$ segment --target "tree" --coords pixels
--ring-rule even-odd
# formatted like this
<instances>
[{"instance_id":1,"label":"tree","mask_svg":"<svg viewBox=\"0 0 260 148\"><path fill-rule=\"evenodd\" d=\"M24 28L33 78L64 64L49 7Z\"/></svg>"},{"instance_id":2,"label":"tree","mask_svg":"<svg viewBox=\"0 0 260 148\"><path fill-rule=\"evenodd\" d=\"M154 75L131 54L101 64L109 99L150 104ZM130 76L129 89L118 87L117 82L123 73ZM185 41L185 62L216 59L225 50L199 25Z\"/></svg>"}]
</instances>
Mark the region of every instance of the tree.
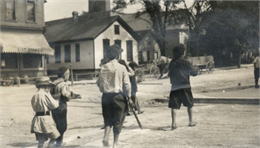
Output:
<instances>
[{"instance_id":1,"label":"tree","mask_svg":"<svg viewBox=\"0 0 260 148\"><path fill-rule=\"evenodd\" d=\"M242 52L250 48L256 50L259 46L259 17L258 19L259 13L259 2L257 1L209 1L210 9L206 19L207 21L206 33L203 39L204 44L204 48L207 48L211 54L215 54L219 59L219 63L226 63L223 58L227 53L234 55L235 60L236 58L238 68L240 67L241 61L241 56Z\"/></svg>"},{"instance_id":2,"label":"tree","mask_svg":"<svg viewBox=\"0 0 260 148\"><path fill-rule=\"evenodd\" d=\"M187 5L187 1L183 0L182 1L182 2L184 5L185 9L181 11L184 12L181 14L185 17L182 19L186 19L187 24L189 27L189 42L188 46L189 50L189 54L195 56L193 55L197 55L198 56L201 52L198 46L201 35L202 33L203 35L204 31L203 22L205 25L205 20L207 13L210 9L210 6L207 0L197 0L193 1L193 3L189 8ZM181 18L180 16L179 20Z\"/></svg>"},{"instance_id":3,"label":"tree","mask_svg":"<svg viewBox=\"0 0 260 148\"><path fill-rule=\"evenodd\" d=\"M165 41L167 26L172 22L174 17L172 17L175 13L179 13L175 10L177 10L177 6L176 5L182 1L180 0L138 0L129 0L131 1L127 2L124 0L118 0L120 1L115 1L115 6L113 9L114 12L117 12L122 14L122 10L127 7L127 5L135 4L135 3L139 2L143 4L143 10L141 13L140 11L135 14L136 18L138 18L142 15L144 14L148 14L150 20L145 20L151 22L152 32L153 36L155 37L155 41L158 43L161 53L162 56L167 56L165 55L166 45L166 41Z\"/></svg>"}]
</instances>

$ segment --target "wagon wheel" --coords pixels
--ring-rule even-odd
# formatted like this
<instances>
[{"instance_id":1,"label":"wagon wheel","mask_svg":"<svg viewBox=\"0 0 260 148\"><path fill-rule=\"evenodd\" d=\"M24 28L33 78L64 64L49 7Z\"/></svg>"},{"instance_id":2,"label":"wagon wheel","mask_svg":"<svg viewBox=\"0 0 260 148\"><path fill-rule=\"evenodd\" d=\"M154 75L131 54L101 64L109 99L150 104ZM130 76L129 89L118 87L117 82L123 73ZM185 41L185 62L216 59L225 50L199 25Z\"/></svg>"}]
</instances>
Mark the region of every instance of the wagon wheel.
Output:
<instances>
[{"instance_id":1,"label":"wagon wheel","mask_svg":"<svg viewBox=\"0 0 260 148\"><path fill-rule=\"evenodd\" d=\"M159 69L156 65L152 65L150 68L150 73L151 77L158 78L159 74L160 74L160 70Z\"/></svg>"},{"instance_id":2,"label":"wagon wheel","mask_svg":"<svg viewBox=\"0 0 260 148\"><path fill-rule=\"evenodd\" d=\"M135 75L137 78L137 82L141 82L145 80L144 77L144 73L142 69L141 68L137 68L135 71Z\"/></svg>"},{"instance_id":3,"label":"wagon wheel","mask_svg":"<svg viewBox=\"0 0 260 148\"><path fill-rule=\"evenodd\" d=\"M193 66L196 70L198 75L200 75L202 72L202 67L201 66L193 65Z\"/></svg>"},{"instance_id":4,"label":"wagon wheel","mask_svg":"<svg viewBox=\"0 0 260 148\"><path fill-rule=\"evenodd\" d=\"M210 61L206 63L206 71L209 73L213 73L214 69L214 63L211 61Z\"/></svg>"}]
</instances>

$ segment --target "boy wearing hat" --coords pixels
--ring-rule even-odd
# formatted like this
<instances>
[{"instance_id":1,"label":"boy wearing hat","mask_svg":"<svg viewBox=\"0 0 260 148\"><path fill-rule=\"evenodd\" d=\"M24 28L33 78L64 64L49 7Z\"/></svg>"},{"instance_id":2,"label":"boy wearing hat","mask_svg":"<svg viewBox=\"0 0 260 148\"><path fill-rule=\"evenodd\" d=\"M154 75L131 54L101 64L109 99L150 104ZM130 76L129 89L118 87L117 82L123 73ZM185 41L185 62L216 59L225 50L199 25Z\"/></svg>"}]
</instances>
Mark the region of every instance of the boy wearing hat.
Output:
<instances>
[{"instance_id":1,"label":"boy wearing hat","mask_svg":"<svg viewBox=\"0 0 260 148\"><path fill-rule=\"evenodd\" d=\"M188 114L189 118L189 126L195 126L196 124L197 123L193 122L192 115L192 108L194 104L193 97L191 90L190 80L189 79L190 75L195 76L196 76L198 72L198 68L192 67L191 63L187 60L183 58L185 47L183 44L179 44L173 48L173 53L174 57L171 61L169 67L169 74L171 84L171 88L169 104L169 108L171 108L172 118L172 130L176 129L177 128L176 121L176 115L177 109L180 109L181 105L182 104L187 107Z\"/></svg>"},{"instance_id":2,"label":"boy wearing hat","mask_svg":"<svg viewBox=\"0 0 260 148\"><path fill-rule=\"evenodd\" d=\"M48 140L48 138L50 138L49 145L50 148L54 145L55 141L60 135L52 118L50 115L50 110L56 109L59 105L57 101L52 97L50 93L50 89L53 84L50 80L49 77L43 76L45 77L38 78L35 85L38 89L38 90L31 100L31 105L34 111L35 111L35 115L32 121L31 129L31 133L35 133L36 137L36 140L39 141L38 146L38 148L42 148L44 144L44 142Z\"/></svg>"},{"instance_id":3,"label":"boy wearing hat","mask_svg":"<svg viewBox=\"0 0 260 148\"><path fill-rule=\"evenodd\" d=\"M108 147L109 145L109 134L112 127L113 127L114 139L113 148L117 147L119 135L121 131L125 117L126 113L126 100L123 96L130 97L131 85L129 80L129 76L125 66L121 65L118 61L120 59L120 55L123 50L116 44L109 47L106 52L106 55L109 60L108 62L102 65L97 82L98 87L103 94L102 97L102 110L104 121L105 126L105 130L103 140L103 146Z\"/></svg>"},{"instance_id":4,"label":"boy wearing hat","mask_svg":"<svg viewBox=\"0 0 260 148\"><path fill-rule=\"evenodd\" d=\"M60 137L57 138L56 143L57 141L56 146L59 147L63 145L65 145L65 143L63 143L63 138L64 134L67 129L67 102L71 100L73 97L73 93L70 89L69 85L66 83L68 80L70 76L70 70L65 67L60 67L58 73L58 79L54 81L54 86L51 90L51 93L54 99L59 101L59 105L58 108L52 111L53 118L56 124L58 130L60 134Z\"/></svg>"}]
</instances>

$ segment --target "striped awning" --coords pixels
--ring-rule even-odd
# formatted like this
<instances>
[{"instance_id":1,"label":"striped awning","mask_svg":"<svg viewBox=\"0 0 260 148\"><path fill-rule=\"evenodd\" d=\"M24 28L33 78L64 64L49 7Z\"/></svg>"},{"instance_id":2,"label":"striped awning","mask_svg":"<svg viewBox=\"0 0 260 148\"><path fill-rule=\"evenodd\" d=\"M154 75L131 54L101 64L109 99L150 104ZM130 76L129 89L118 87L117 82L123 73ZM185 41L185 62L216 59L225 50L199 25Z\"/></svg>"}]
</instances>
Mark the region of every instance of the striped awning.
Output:
<instances>
[{"instance_id":1,"label":"striped awning","mask_svg":"<svg viewBox=\"0 0 260 148\"><path fill-rule=\"evenodd\" d=\"M0 42L1 52L4 53L24 53L39 54L52 55L54 54L54 50L50 47L43 34L39 32L34 31L30 31L10 30L1 30L0 35Z\"/></svg>"}]
</instances>

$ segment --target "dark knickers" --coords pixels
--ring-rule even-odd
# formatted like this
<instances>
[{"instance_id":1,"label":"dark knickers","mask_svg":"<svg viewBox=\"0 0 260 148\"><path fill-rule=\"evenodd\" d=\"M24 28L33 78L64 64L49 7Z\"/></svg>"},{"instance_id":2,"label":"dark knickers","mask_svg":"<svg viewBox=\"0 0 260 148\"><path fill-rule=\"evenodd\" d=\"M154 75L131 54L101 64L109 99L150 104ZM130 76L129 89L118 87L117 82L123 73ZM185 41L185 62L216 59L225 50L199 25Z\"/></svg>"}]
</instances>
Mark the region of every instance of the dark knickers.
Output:
<instances>
[{"instance_id":1,"label":"dark knickers","mask_svg":"<svg viewBox=\"0 0 260 148\"><path fill-rule=\"evenodd\" d=\"M120 133L122 128L126 113L125 111L126 109L126 101L122 94L115 93L103 93L102 98L102 110L105 126L113 126L113 129L114 133Z\"/></svg>"},{"instance_id":2,"label":"dark knickers","mask_svg":"<svg viewBox=\"0 0 260 148\"><path fill-rule=\"evenodd\" d=\"M170 95L169 106L168 104L169 108L178 109L180 109L182 102L184 106L188 107L192 107L194 105L194 101L193 96L191 90L191 88L186 88L182 89L171 91Z\"/></svg>"},{"instance_id":3,"label":"dark knickers","mask_svg":"<svg viewBox=\"0 0 260 148\"><path fill-rule=\"evenodd\" d=\"M254 73L254 75L255 79L259 79L259 68L255 68Z\"/></svg>"}]
</instances>

